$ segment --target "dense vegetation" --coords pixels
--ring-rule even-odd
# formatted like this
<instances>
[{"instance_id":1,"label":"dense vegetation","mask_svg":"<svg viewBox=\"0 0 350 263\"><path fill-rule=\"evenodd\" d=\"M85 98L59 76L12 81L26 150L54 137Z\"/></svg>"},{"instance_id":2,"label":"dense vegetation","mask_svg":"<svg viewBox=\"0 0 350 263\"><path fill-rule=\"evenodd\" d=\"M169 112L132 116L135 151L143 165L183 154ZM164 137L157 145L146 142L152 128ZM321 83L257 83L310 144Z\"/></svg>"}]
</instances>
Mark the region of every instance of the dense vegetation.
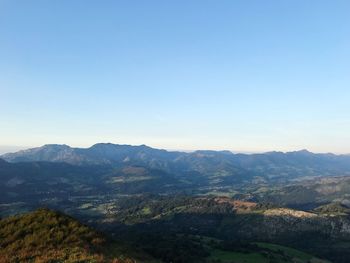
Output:
<instances>
[{"instance_id":1,"label":"dense vegetation","mask_svg":"<svg viewBox=\"0 0 350 263\"><path fill-rule=\"evenodd\" d=\"M135 262L132 258L122 256L127 250L122 246L109 241L100 234L97 233L90 228L65 215L45 209L39 209L34 212L18 216L9 217L0 221L0 262L8 263L9 262L113 262Z\"/></svg>"},{"instance_id":2,"label":"dense vegetation","mask_svg":"<svg viewBox=\"0 0 350 263\"><path fill-rule=\"evenodd\" d=\"M316 260L314 256L293 249L268 243L257 243L227 240L223 240L202 235L180 234L185 230L174 232L173 230L166 232L161 227L150 232L146 226L145 231L128 228L128 234L123 238L135 247L132 251L127 246L107 238L88 227L65 215L45 209L39 209L32 213L6 218L0 221L0 262L103 262L124 263L147 262L157 262L144 253L136 252L141 249L163 262L183 263L188 262L205 262L209 263L226 262L259 262L282 262L307 262L312 259Z\"/></svg>"},{"instance_id":3,"label":"dense vegetation","mask_svg":"<svg viewBox=\"0 0 350 263\"><path fill-rule=\"evenodd\" d=\"M174 196L170 197L160 196L142 196L140 197L126 198L119 203L118 210L114 215L109 215L109 223L97 224L104 231L112 233L136 247L140 247L157 258L167 260L167 255L172 255L174 262L188 262L182 258L191 258L191 262L203 262L203 258L212 258L213 249L224 250L229 247L224 244L231 244L230 252L242 253L241 245L257 242L277 243L284 246L292 247L335 262L346 262L350 258L348 246L344 244L350 244L350 221L347 214L327 214L322 211L307 212L278 207L268 204L259 204L220 197L198 197ZM220 240L218 244L202 242L205 239L193 240L193 236L207 237L213 240ZM248 246L251 250L255 246Z\"/></svg>"}]
</instances>

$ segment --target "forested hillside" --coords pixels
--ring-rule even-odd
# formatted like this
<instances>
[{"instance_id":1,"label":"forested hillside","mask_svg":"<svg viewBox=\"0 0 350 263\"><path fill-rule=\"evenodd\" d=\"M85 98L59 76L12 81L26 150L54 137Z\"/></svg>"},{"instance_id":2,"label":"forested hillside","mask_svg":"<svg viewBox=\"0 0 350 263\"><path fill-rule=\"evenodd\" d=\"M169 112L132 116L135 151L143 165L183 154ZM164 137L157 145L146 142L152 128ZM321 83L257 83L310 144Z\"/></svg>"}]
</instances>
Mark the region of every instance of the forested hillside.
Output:
<instances>
[{"instance_id":1,"label":"forested hillside","mask_svg":"<svg viewBox=\"0 0 350 263\"><path fill-rule=\"evenodd\" d=\"M121 244L110 240L94 230L63 214L45 209L40 209L31 213L7 218L0 220L0 262L6 263L13 262L96 262L132 263L136 261L141 262L147 262L152 258L145 256L139 260L141 255Z\"/></svg>"}]
</instances>

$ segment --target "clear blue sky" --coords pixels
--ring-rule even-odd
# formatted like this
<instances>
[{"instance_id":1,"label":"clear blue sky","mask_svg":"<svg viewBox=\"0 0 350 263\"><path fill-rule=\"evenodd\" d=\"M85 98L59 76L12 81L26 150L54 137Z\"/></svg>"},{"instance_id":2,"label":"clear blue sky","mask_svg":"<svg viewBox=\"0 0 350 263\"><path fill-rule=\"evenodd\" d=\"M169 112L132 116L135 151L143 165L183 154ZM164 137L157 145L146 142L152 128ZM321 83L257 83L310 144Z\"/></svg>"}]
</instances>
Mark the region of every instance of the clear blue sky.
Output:
<instances>
[{"instance_id":1,"label":"clear blue sky","mask_svg":"<svg viewBox=\"0 0 350 263\"><path fill-rule=\"evenodd\" d=\"M305 148L317 152L350 152L350 1L325 0L274 0L209 1L203 0L149 1L90 1L66 0L54 1L0 0L0 145L36 146L47 143L64 143L76 146L88 146L96 142L108 142L132 144L142 144L171 149L225 149L239 151L295 150Z\"/></svg>"}]
</instances>

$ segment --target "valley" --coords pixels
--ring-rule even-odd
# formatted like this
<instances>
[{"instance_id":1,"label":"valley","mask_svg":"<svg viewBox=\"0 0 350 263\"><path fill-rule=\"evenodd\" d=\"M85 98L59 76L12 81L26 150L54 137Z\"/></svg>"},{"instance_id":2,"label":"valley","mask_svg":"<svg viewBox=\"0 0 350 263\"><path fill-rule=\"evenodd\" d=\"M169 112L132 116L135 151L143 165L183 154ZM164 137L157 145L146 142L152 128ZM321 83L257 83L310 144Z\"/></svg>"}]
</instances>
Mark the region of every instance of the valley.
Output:
<instances>
[{"instance_id":1,"label":"valley","mask_svg":"<svg viewBox=\"0 0 350 263\"><path fill-rule=\"evenodd\" d=\"M134 253L142 255L136 262L158 261L164 262L348 262L350 243L350 176L350 157L330 154L315 154L305 151L283 153L249 154L233 154L229 152L200 151L191 153L171 152L148 147L106 144L98 144L86 149L57 145L50 145L1 156L0 167L0 214L5 222L14 215L26 215L43 208L59 211L76 219L102 234L109 244L125 247L131 261L135 259ZM90 262L110 262L113 257L103 253Z\"/></svg>"}]
</instances>

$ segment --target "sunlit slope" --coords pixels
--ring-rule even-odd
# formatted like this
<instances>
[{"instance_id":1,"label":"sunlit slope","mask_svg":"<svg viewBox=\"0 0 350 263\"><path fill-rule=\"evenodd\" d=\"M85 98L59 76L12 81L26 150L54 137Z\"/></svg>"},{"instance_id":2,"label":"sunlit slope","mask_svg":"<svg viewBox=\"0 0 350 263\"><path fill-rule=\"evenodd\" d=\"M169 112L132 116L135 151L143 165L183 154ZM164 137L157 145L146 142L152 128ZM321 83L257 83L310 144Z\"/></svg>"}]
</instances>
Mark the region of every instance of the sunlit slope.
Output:
<instances>
[{"instance_id":1,"label":"sunlit slope","mask_svg":"<svg viewBox=\"0 0 350 263\"><path fill-rule=\"evenodd\" d=\"M136 252L132 252L124 246L115 242L110 241L100 234L70 217L63 214L45 209L40 209L31 213L7 218L0 221L0 262L101 262L110 262L119 260L114 262L134 262L134 256L139 257ZM137 259L137 263L147 261L146 256L144 260ZM133 256L127 256L131 252Z\"/></svg>"}]
</instances>

